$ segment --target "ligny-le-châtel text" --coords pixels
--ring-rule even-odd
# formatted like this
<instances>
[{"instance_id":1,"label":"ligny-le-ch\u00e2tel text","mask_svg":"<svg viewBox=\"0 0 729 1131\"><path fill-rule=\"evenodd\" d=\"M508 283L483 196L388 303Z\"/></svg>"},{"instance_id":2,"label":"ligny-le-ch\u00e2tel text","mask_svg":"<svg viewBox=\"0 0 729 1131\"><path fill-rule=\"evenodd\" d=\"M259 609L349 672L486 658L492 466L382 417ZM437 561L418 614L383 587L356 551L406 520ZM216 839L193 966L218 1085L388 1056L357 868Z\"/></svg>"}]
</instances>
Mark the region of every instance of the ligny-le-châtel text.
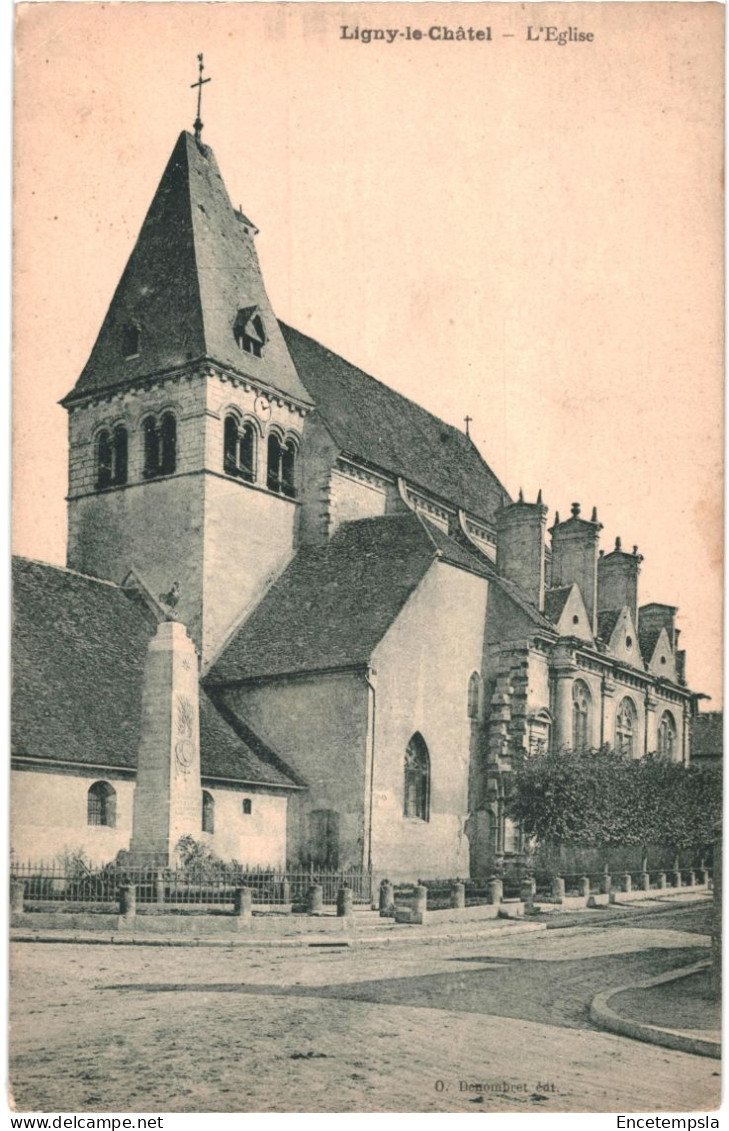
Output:
<instances>
[{"instance_id":1,"label":"ligny-le-ch\u00e2tel text","mask_svg":"<svg viewBox=\"0 0 729 1131\"><path fill-rule=\"evenodd\" d=\"M367 44L377 42L392 44L401 39L413 42L425 41L446 42L491 42L496 38L518 38L514 33L497 33L490 25L479 28L459 26L435 25L425 29L408 26L401 28L364 28L357 25L340 25L340 39ZM563 46L569 43L594 42L594 33L581 30L573 25L565 28L549 25L544 26L528 25L524 33L527 41L551 43Z\"/></svg>"}]
</instances>

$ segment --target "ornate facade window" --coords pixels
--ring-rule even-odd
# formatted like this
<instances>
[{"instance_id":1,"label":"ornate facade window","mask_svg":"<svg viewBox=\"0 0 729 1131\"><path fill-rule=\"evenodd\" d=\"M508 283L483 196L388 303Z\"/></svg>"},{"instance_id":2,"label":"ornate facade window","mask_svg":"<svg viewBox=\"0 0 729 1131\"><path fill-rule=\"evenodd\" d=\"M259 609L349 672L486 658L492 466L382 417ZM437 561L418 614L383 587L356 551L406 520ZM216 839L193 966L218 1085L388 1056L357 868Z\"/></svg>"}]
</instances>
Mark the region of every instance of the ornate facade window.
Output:
<instances>
[{"instance_id":1,"label":"ornate facade window","mask_svg":"<svg viewBox=\"0 0 729 1131\"><path fill-rule=\"evenodd\" d=\"M430 781L430 760L426 743L420 734L416 733L409 742L406 750L404 768L404 817L429 821Z\"/></svg>"},{"instance_id":2,"label":"ornate facade window","mask_svg":"<svg viewBox=\"0 0 729 1131\"><path fill-rule=\"evenodd\" d=\"M590 732L591 696L589 688L584 681L579 679L574 681L572 688L572 745L574 750L584 750L590 746Z\"/></svg>"},{"instance_id":3,"label":"ornate facade window","mask_svg":"<svg viewBox=\"0 0 729 1131\"><path fill-rule=\"evenodd\" d=\"M116 827L116 791L108 782L100 781L95 783L89 788L87 796L87 823L91 826L97 826Z\"/></svg>"},{"instance_id":4,"label":"ornate facade window","mask_svg":"<svg viewBox=\"0 0 729 1131\"><path fill-rule=\"evenodd\" d=\"M149 416L143 421L144 459L143 476L148 479L171 474L176 471L176 420L173 413L165 412L159 421L153 416Z\"/></svg>"},{"instance_id":5,"label":"ornate facade window","mask_svg":"<svg viewBox=\"0 0 729 1131\"><path fill-rule=\"evenodd\" d=\"M293 439L283 442L276 432L270 432L268 440L268 448L267 485L270 490L290 498L297 497L296 482L297 446Z\"/></svg>"},{"instance_id":6,"label":"ornate facade window","mask_svg":"<svg viewBox=\"0 0 729 1131\"><path fill-rule=\"evenodd\" d=\"M227 474L241 478L248 482L254 482L256 477L256 434L253 424L249 421L244 421L241 425L235 415L230 414L225 418L224 431L224 469Z\"/></svg>"},{"instance_id":7,"label":"ornate facade window","mask_svg":"<svg viewBox=\"0 0 729 1131\"><path fill-rule=\"evenodd\" d=\"M479 719L480 713L481 681L479 673L474 671L469 678L468 687L467 708L468 718L475 720Z\"/></svg>"},{"instance_id":8,"label":"ornate facade window","mask_svg":"<svg viewBox=\"0 0 729 1131\"><path fill-rule=\"evenodd\" d=\"M202 831L210 834L214 833L214 816L215 804L213 796L205 789L202 793Z\"/></svg>"},{"instance_id":9,"label":"ornate facade window","mask_svg":"<svg viewBox=\"0 0 729 1131\"><path fill-rule=\"evenodd\" d=\"M658 752L662 756L673 760L676 748L677 730L675 721L671 712L665 711L662 716L659 724L658 733Z\"/></svg>"},{"instance_id":10,"label":"ornate facade window","mask_svg":"<svg viewBox=\"0 0 729 1131\"><path fill-rule=\"evenodd\" d=\"M126 428L122 425L118 425L111 431L104 429L99 433L96 443L96 489L102 489L127 483L128 465L128 441Z\"/></svg>"},{"instance_id":11,"label":"ornate facade window","mask_svg":"<svg viewBox=\"0 0 729 1131\"><path fill-rule=\"evenodd\" d=\"M633 700L626 696L621 701L618 707L616 718L616 747L622 753L629 756L635 756L635 751L637 724L637 713Z\"/></svg>"}]
</instances>

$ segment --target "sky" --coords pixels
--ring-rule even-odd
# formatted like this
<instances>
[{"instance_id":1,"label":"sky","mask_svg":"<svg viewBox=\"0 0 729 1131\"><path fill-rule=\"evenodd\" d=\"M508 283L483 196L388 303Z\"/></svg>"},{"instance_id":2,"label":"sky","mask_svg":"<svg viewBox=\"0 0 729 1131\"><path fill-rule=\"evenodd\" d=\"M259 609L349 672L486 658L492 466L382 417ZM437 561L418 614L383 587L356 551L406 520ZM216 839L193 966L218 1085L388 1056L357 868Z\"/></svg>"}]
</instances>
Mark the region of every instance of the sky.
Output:
<instances>
[{"instance_id":1,"label":"sky","mask_svg":"<svg viewBox=\"0 0 729 1131\"><path fill-rule=\"evenodd\" d=\"M66 419L58 400L72 388L86 360L178 134L194 122L198 51L205 54L204 139L215 151L230 197L260 228L257 244L268 291L277 315L458 427L470 415L472 439L509 492L543 500L565 518L573 501L598 510L606 552L617 536L644 556L640 599L677 605L690 685L721 707L723 439L722 8L713 4L371 4L44 4L18 8L15 50L14 380L13 391L14 552L61 564L65 561ZM445 40L442 28L490 31L490 39ZM594 37L561 44L546 38L549 26ZM364 42L363 29L404 33Z\"/></svg>"}]
</instances>

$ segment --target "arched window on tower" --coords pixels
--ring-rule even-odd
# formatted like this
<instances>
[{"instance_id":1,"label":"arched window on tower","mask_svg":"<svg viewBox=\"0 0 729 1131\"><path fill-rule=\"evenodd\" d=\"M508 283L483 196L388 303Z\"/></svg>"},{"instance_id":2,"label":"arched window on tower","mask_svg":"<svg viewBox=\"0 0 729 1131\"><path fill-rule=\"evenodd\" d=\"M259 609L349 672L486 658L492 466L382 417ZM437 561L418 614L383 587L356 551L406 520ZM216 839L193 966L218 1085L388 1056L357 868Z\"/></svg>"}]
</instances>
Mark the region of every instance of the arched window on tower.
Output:
<instances>
[{"instance_id":1,"label":"arched window on tower","mask_svg":"<svg viewBox=\"0 0 729 1131\"><path fill-rule=\"evenodd\" d=\"M89 788L87 796L87 821L89 826L97 826L116 827L116 793L114 789L107 781L97 781Z\"/></svg>"},{"instance_id":2,"label":"arched window on tower","mask_svg":"<svg viewBox=\"0 0 729 1131\"><path fill-rule=\"evenodd\" d=\"M206 790L202 791L202 832L214 834L214 810L215 806L212 794Z\"/></svg>"},{"instance_id":3,"label":"arched window on tower","mask_svg":"<svg viewBox=\"0 0 729 1131\"><path fill-rule=\"evenodd\" d=\"M406 750L404 768L404 817L429 821L430 779L430 760L426 743L420 734L416 732L409 742Z\"/></svg>"},{"instance_id":4,"label":"arched window on tower","mask_svg":"<svg viewBox=\"0 0 729 1131\"><path fill-rule=\"evenodd\" d=\"M587 684L582 680L575 680L572 689L572 744L574 750L583 750L588 748L590 744L590 724L591 696Z\"/></svg>"},{"instance_id":5,"label":"arched window on tower","mask_svg":"<svg viewBox=\"0 0 729 1131\"><path fill-rule=\"evenodd\" d=\"M113 461L111 436L109 431L105 429L98 434L97 440L96 463L96 483L97 489L103 489L112 485L112 469Z\"/></svg>"},{"instance_id":6,"label":"arched window on tower","mask_svg":"<svg viewBox=\"0 0 729 1131\"><path fill-rule=\"evenodd\" d=\"M671 712L665 711L661 718L658 730L658 751L660 755L669 759L673 759L675 755L677 732L676 724L673 716Z\"/></svg>"},{"instance_id":7,"label":"arched window on tower","mask_svg":"<svg viewBox=\"0 0 729 1131\"><path fill-rule=\"evenodd\" d=\"M128 469L128 438L127 429L122 425L117 425L114 430L112 460L113 464L112 473L112 480L114 485L121 485L127 483Z\"/></svg>"},{"instance_id":8,"label":"arched window on tower","mask_svg":"<svg viewBox=\"0 0 729 1131\"><path fill-rule=\"evenodd\" d=\"M474 671L469 678L468 687L467 712L470 719L475 720L479 718L480 708L481 680L478 672Z\"/></svg>"},{"instance_id":9,"label":"arched window on tower","mask_svg":"<svg viewBox=\"0 0 729 1131\"><path fill-rule=\"evenodd\" d=\"M281 491L287 497L292 498L296 497L296 462L297 450L293 440L289 439L283 446L281 453Z\"/></svg>"},{"instance_id":10,"label":"arched window on tower","mask_svg":"<svg viewBox=\"0 0 729 1131\"><path fill-rule=\"evenodd\" d=\"M281 466L282 458L282 448L280 440L276 432L269 433L267 452L268 459L267 464L267 486L269 490L279 493L281 492L282 476L282 470Z\"/></svg>"},{"instance_id":11,"label":"arched window on tower","mask_svg":"<svg viewBox=\"0 0 729 1131\"><path fill-rule=\"evenodd\" d=\"M143 474L145 478L154 478L159 476L172 474L176 469L176 420L173 412L165 412L159 422L152 416L147 417L143 423L144 451L144 461Z\"/></svg>"},{"instance_id":12,"label":"arched window on tower","mask_svg":"<svg viewBox=\"0 0 729 1131\"><path fill-rule=\"evenodd\" d=\"M632 699L626 697L621 700L618 708L616 718L616 747L622 753L632 757L635 753L635 749L637 725L637 712Z\"/></svg>"},{"instance_id":13,"label":"arched window on tower","mask_svg":"<svg viewBox=\"0 0 729 1131\"><path fill-rule=\"evenodd\" d=\"M255 473L256 463L256 436L254 427L250 421L245 421L240 425L236 415L230 414L225 418L224 431L224 469L227 474L244 479L248 482L254 482L256 477Z\"/></svg>"}]
</instances>

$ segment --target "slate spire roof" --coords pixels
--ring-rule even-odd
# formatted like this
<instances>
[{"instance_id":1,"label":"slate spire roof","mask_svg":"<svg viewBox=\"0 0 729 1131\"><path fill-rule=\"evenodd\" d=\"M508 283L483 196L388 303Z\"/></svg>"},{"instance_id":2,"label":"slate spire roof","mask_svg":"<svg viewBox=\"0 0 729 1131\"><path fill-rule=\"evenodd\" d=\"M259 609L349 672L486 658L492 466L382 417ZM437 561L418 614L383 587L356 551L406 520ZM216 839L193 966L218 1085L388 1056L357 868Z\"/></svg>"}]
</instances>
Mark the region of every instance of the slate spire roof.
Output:
<instances>
[{"instance_id":1,"label":"slate spire roof","mask_svg":"<svg viewBox=\"0 0 729 1131\"><path fill-rule=\"evenodd\" d=\"M106 390L205 358L242 373L307 405L311 401L297 374L266 293L254 244L255 229L247 218L233 208L212 150L182 131L176 143L89 358L73 391L63 400L66 404L85 394ZM238 311L257 307L262 318L268 341L260 359L240 350L234 332ZM125 359L123 345L126 326L138 327L140 342L139 355Z\"/></svg>"}]
</instances>

